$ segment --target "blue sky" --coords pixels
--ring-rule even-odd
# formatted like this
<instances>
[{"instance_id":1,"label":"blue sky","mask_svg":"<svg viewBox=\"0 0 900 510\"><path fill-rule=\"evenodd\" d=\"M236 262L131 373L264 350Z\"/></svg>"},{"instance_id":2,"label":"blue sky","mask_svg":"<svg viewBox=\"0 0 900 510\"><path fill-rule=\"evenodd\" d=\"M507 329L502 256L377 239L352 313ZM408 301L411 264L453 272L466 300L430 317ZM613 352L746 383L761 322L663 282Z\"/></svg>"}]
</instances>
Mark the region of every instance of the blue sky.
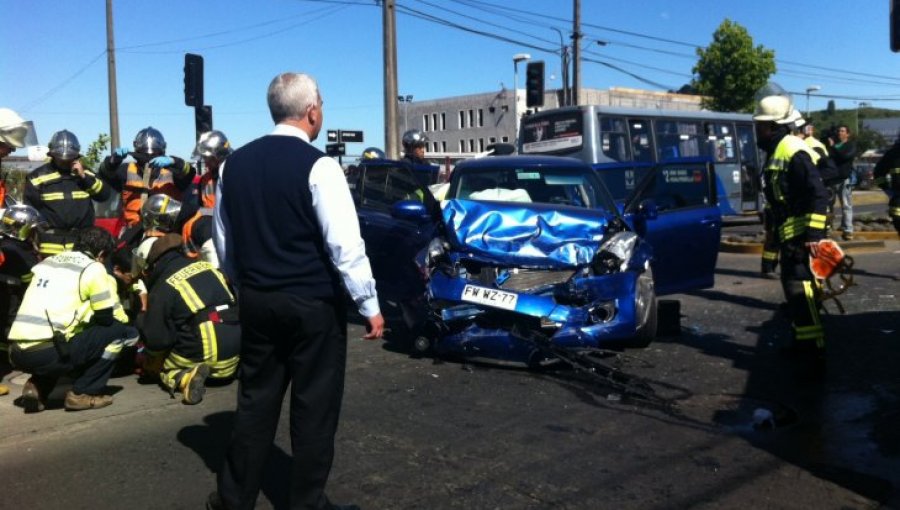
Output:
<instances>
[{"instance_id":1,"label":"blue sky","mask_svg":"<svg viewBox=\"0 0 900 510\"><path fill-rule=\"evenodd\" d=\"M224 131L237 146L246 143L272 129L264 94L270 79L282 71L305 71L317 77L325 103L325 128L364 130L366 143L348 145L348 154L359 153L366 145L383 146L382 13L373 0L136 1L114 1L121 141L128 147L138 129L151 125L163 131L171 154L189 157L194 141L193 110L183 104L183 61L185 51L205 56L205 102L213 106L215 127ZM618 65L646 82L596 63L583 62L582 87L677 88L688 82L696 59L692 45L707 46L716 27L727 17L746 27L757 43L775 50L779 71L773 79L789 90L802 92L796 102L805 110L805 88L819 84L822 94L835 95L838 108L853 108L861 100L880 107L900 108L900 55L888 50L888 0L828 1L616 0L582 0L582 18L586 57ZM398 92L413 95L416 100L485 92L513 86L512 55L523 51L547 63L547 87L559 87L559 55L521 44L558 51L559 36L552 26L569 36L572 14L572 0L398 0ZM40 143L46 143L53 132L66 128L76 133L84 146L108 129L105 0L0 0L3 16L0 38L0 107L11 107L35 123ZM500 41L420 18L424 15L480 31L493 33L516 42ZM828 98L812 96L811 109L823 109ZM324 147L324 134L315 144ZM595 41L609 42L601 48Z\"/></svg>"}]
</instances>

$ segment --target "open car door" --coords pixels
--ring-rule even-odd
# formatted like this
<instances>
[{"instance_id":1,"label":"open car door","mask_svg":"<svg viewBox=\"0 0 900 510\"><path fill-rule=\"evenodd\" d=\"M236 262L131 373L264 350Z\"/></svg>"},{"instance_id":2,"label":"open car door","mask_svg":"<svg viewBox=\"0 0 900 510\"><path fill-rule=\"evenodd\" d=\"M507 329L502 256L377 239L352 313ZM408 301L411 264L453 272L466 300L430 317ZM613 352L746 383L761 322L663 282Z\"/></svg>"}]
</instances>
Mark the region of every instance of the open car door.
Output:
<instances>
[{"instance_id":1,"label":"open car door","mask_svg":"<svg viewBox=\"0 0 900 510\"><path fill-rule=\"evenodd\" d=\"M718 206L713 163L704 157L665 161L639 173L645 174L623 206L626 220L653 247L653 268L657 295L677 293L713 286L722 225L721 212Z\"/></svg>"},{"instance_id":2,"label":"open car door","mask_svg":"<svg viewBox=\"0 0 900 510\"><path fill-rule=\"evenodd\" d=\"M384 160L376 160L359 166L351 186L355 200L361 233L372 268L379 296L386 300L403 301L424 295L425 282L415 262L416 255L427 246L434 235L435 223L430 207L437 207L437 203L409 165L399 162Z\"/></svg>"}]
</instances>

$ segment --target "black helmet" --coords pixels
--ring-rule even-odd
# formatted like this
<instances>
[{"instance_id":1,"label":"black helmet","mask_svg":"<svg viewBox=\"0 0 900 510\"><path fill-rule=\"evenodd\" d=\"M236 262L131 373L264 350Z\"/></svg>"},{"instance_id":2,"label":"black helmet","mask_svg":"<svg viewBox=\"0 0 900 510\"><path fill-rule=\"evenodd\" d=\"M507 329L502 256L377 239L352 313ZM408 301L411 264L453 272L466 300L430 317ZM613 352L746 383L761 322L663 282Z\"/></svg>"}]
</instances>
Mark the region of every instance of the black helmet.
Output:
<instances>
[{"instance_id":1,"label":"black helmet","mask_svg":"<svg viewBox=\"0 0 900 510\"><path fill-rule=\"evenodd\" d=\"M80 144L76 136L68 130L62 130L54 134L51 138L48 146L49 150L48 152L50 156L56 159L68 161L78 159L80 152Z\"/></svg>"},{"instance_id":2,"label":"black helmet","mask_svg":"<svg viewBox=\"0 0 900 510\"><path fill-rule=\"evenodd\" d=\"M385 153L381 150L375 147L367 147L362 153L359 160L364 160L385 159Z\"/></svg>"},{"instance_id":3,"label":"black helmet","mask_svg":"<svg viewBox=\"0 0 900 510\"><path fill-rule=\"evenodd\" d=\"M166 146L166 142L161 132L156 129L151 127L147 127L139 131L135 137L133 144L136 153L141 153L153 156L159 156L165 154Z\"/></svg>"},{"instance_id":4,"label":"black helmet","mask_svg":"<svg viewBox=\"0 0 900 510\"><path fill-rule=\"evenodd\" d=\"M402 137L402 144L406 150L416 147L424 147L428 140L427 136L424 133L417 129L412 129L405 132Z\"/></svg>"}]
</instances>

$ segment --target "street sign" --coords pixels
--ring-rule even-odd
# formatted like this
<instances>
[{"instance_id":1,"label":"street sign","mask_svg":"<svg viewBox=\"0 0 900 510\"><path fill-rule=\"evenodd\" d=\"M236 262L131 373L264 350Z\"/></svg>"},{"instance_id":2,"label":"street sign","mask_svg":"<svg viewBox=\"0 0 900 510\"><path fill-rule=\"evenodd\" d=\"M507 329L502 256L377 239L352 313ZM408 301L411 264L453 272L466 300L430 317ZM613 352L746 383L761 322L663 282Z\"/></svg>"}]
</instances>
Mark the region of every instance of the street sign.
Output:
<instances>
[{"instance_id":1,"label":"street sign","mask_svg":"<svg viewBox=\"0 0 900 510\"><path fill-rule=\"evenodd\" d=\"M363 131L351 130L340 130L340 142L362 143L364 140L363 135Z\"/></svg>"},{"instance_id":2,"label":"street sign","mask_svg":"<svg viewBox=\"0 0 900 510\"><path fill-rule=\"evenodd\" d=\"M339 131L337 130L327 130L327 141L330 142L339 142Z\"/></svg>"},{"instance_id":3,"label":"street sign","mask_svg":"<svg viewBox=\"0 0 900 510\"><path fill-rule=\"evenodd\" d=\"M345 143L330 143L326 145L326 154L329 156L342 156L346 154Z\"/></svg>"}]
</instances>

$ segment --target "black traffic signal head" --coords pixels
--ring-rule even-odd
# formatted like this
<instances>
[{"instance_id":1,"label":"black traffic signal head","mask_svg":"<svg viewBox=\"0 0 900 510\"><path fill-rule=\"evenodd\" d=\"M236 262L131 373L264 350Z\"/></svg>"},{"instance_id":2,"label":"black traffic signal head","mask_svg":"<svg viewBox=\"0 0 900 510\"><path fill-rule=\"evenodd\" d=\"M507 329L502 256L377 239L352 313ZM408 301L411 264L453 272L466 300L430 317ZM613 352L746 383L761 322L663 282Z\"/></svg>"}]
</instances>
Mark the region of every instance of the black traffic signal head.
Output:
<instances>
[{"instance_id":1,"label":"black traffic signal head","mask_svg":"<svg viewBox=\"0 0 900 510\"><path fill-rule=\"evenodd\" d=\"M544 61L535 61L527 63L526 72L526 104L528 107L543 106L544 94Z\"/></svg>"},{"instance_id":2,"label":"black traffic signal head","mask_svg":"<svg viewBox=\"0 0 900 510\"><path fill-rule=\"evenodd\" d=\"M200 107L204 104L204 96L203 92L204 86L203 79L204 75L203 66L203 57L199 55L187 53L185 54L184 75L184 87L185 103L187 106Z\"/></svg>"},{"instance_id":3,"label":"black traffic signal head","mask_svg":"<svg viewBox=\"0 0 900 510\"><path fill-rule=\"evenodd\" d=\"M900 0L891 0L890 7L890 47L893 52L900 52Z\"/></svg>"},{"instance_id":4,"label":"black traffic signal head","mask_svg":"<svg viewBox=\"0 0 900 510\"><path fill-rule=\"evenodd\" d=\"M195 107L195 127L197 138L203 133L213 130L212 107L209 104Z\"/></svg>"}]
</instances>

